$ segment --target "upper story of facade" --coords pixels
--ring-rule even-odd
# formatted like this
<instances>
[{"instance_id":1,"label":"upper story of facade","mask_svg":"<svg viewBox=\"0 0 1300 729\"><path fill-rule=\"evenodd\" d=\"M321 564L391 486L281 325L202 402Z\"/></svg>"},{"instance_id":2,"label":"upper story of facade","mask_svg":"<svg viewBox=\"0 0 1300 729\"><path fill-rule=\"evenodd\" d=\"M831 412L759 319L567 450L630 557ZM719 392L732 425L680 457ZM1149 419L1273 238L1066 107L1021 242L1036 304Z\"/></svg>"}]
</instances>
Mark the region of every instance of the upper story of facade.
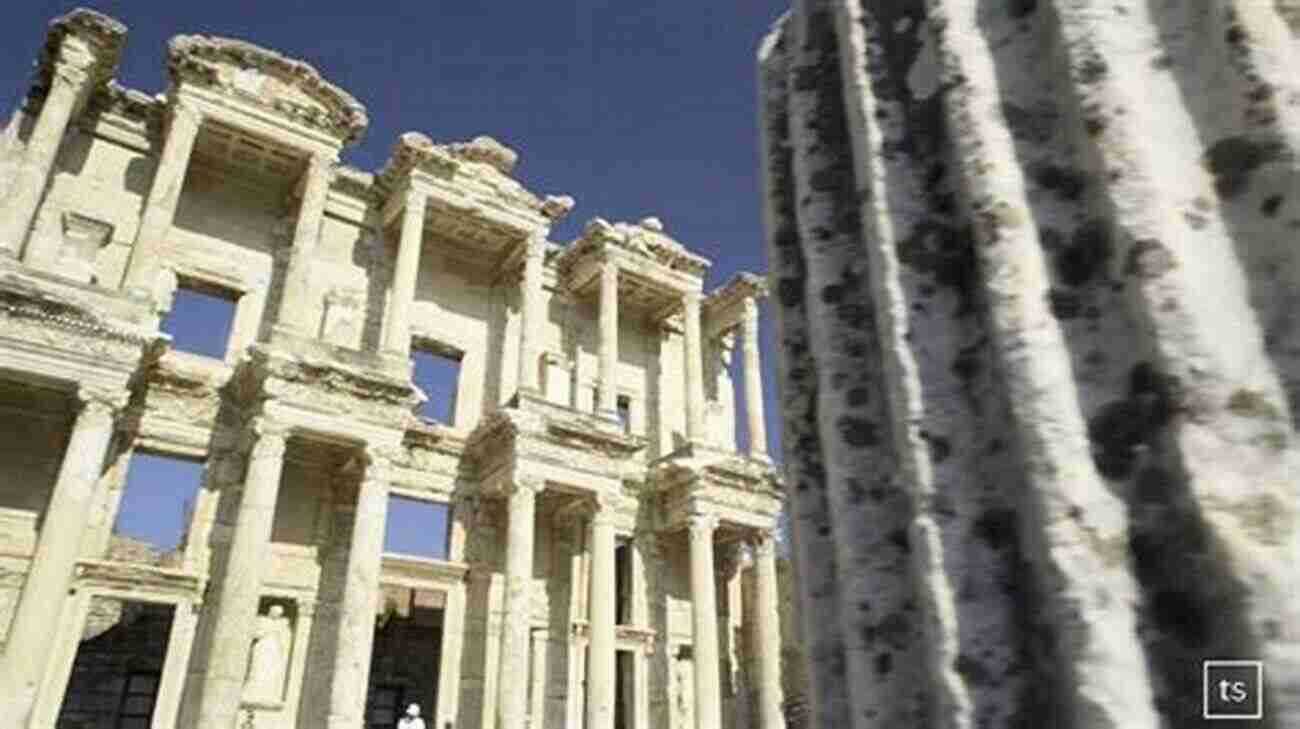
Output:
<instances>
[{"instance_id":1,"label":"upper story of facade","mask_svg":"<svg viewBox=\"0 0 1300 729\"><path fill-rule=\"evenodd\" d=\"M247 380L279 380L346 394L365 389L395 408L348 421L357 427L393 427L394 411L410 414L403 428L467 453L503 410L523 408L606 435L610 448L644 464L705 447L755 463L767 463L757 349L757 301L766 293L762 278L740 273L716 290L703 290L710 262L674 240L654 217L631 224L592 219L578 239L562 245L547 240L550 228L574 206L569 196L534 194L511 176L518 155L491 138L442 145L415 131L400 135L382 169L369 173L338 162L340 152L366 132L364 106L305 63L238 40L190 35L173 37L166 52L169 87L153 97L112 81L127 31L120 23L92 11L78 10L52 21L31 88L0 139L0 284L13 312L32 309L33 301L77 324L151 341L144 378L171 399L196 388L236 395L249 390ZM749 440L746 453L737 453L734 369L743 372ZM419 388L423 358L449 363L454 385ZM202 430L220 419L215 406L194 406L171 425ZM184 351L195 327L219 341L204 354ZM251 398L291 400L289 383ZM186 320L193 301L208 307L199 319ZM338 403L300 406L325 413ZM440 424L417 414L438 412Z\"/></svg>"}]
</instances>

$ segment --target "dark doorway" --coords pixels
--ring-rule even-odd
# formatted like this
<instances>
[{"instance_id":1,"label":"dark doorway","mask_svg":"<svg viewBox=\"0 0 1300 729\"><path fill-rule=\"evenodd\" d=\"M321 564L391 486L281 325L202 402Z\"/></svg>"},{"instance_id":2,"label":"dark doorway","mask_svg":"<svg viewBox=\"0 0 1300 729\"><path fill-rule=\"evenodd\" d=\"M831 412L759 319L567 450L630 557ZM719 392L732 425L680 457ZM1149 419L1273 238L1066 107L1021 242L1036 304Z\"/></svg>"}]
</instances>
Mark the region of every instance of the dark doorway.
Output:
<instances>
[{"instance_id":1,"label":"dark doorway","mask_svg":"<svg viewBox=\"0 0 1300 729\"><path fill-rule=\"evenodd\" d=\"M75 659L70 680L56 724L57 729L150 729L154 711L174 613L174 606L96 597L92 602Z\"/></svg>"},{"instance_id":2,"label":"dark doorway","mask_svg":"<svg viewBox=\"0 0 1300 729\"><path fill-rule=\"evenodd\" d=\"M440 670L445 592L384 586L383 591L384 613L376 622L367 708L366 729L393 729L409 703L417 703L426 726L433 727L436 716Z\"/></svg>"},{"instance_id":3,"label":"dark doorway","mask_svg":"<svg viewBox=\"0 0 1300 729\"><path fill-rule=\"evenodd\" d=\"M633 653L629 651L616 651L615 696L614 729L633 729L635 712L634 705Z\"/></svg>"}]
</instances>

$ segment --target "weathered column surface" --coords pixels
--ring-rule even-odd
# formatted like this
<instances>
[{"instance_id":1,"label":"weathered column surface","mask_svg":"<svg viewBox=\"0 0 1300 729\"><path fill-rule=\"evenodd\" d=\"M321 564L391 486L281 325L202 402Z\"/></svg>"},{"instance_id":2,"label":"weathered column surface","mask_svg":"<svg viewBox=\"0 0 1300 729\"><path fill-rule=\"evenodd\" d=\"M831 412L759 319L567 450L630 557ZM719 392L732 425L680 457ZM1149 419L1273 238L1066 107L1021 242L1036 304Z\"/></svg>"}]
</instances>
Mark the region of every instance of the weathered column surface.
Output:
<instances>
[{"instance_id":1,"label":"weathered column surface","mask_svg":"<svg viewBox=\"0 0 1300 729\"><path fill-rule=\"evenodd\" d=\"M259 419L248 434L255 439L248 457L247 472L235 520L223 579L215 587L215 599L204 607L211 621L208 658L197 691L198 712L188 712L192 716L197 715L193 725L184 729L202 729L233 726L238 713L260 598L262 572L271 535L286 446L287 431L277 424Z\"/></svg>"},{"instance_id":2,"label":"weathered column surface","mask_svg":"<svg viewBox=\"0 0 1300 729\"><path fill-rule=\"evenodd\" d=\"M589 614L589 641L588 646L586 724L587 729L614 729L616 650L615 616L616 598L615 556L616 538L611 505L601 504L590 518L590 536L591 572Z\"/></svg>"},{"instance_id":3,"label":"weathered column surface","mask_svg":"<svg viewBox=\"0 0 1300 729\"><path fill-rule=\"evenodd\" d=\"M202 121L201 112L186 103L175 101L171 106L167 131L133 244L125 279L124 288L153 295L161 252L172 226L194 144Z\"/></svg>"},{"instance_id":4,"label":"weathered column surface","mask_svg":"<svg viewBox=\"0 0 1300 729\"><path fill-rule=\"evenodd\" d=\"M717 525L717 517L710 515L695 515L690 518L689 528L690 575L693 633L693 651L696 729L722 729L718 624L713 536Z\"/></svg>"},{"instance_id":5,"label":"weathered column surface","mask_svg":"<svg viewBox=\"0 0 1300 729\"><path fill-rule=\"evenodd\" d=\"M499 660L497 729L513 729L524 726L527 712L527 677L533 567L536 497L545 484L541 480L528 477L515 479L508 497L508 517L504 609Z\"/></svg>"},{"instance_id":6,"label":"weathered column surface","mask_svg":"<svg viewBox=\"0 0 1300 729\"><path fill-rule=\"evenodd\" d=\"M599 358L597 411L613 415L617 410L618 326L618 268L616 262L607 260L601 264L599 286L599 325L598 342Z\"/></svg>"},{"instance_id":7,"label":"weathered column surface","mask_svg":"<svg viewBox=\"0 0 1300 729\"><path fill-rule=\"evenodd\" d=\"M423 228L427 198L425 193L412 189L406 191L399 243L388 309L388 321L385 330L385 350L406 357L410 351L410 310L413 302L419 267L420 254L423 243Z\"/></svg>"},{"instance_id":8,"label":"weathered column surface","mask_svg":"<svg viewBox=\"0 0 1300 729\"><path fill-rule=\"evenodd\" d=\"M686 434L689 441L705 441L703 357L702 351L700 294L693 292L683 294L684 339L685 349L685 378L687 406L687 423Z\"/></svg>"},{"instance_id":9,"label":"weathered column surface","mask_svg":"<svg viewBox=\"0 0 1300 729\"><path fill-rule=\"evenodd\" d=\"M763 532L754 543L755 585L755 631L759 661L759 728L764 729L786 729L782 711L783 697L781 678L781 643L776 562L775 532Z\"/></svg>"},{"instance_id":10,"label":"weathered column surface","mask_svg":"<svg viewBox=\"0 0 1300 729\"><path fill-rule=\"evenodd\" d=\"M340 602L326 729L354 729L362 725L368 691L375 620L380 593L380 575L388 500L389 479L388 462L384 456L369 451L366 455L368 464L359 486L347 556L346 580Z\"/></svg>"},{"instance_id":11,"label":"weathered column surface","mask_svg":"<svg viewBox=\"0 0 1300 729\"><path fill-rule=\"evenodd\" d=\"M746 413L749 436L748 455L758 458L766 458L768 452L758 338L758 304L754 298L748 297L744 300L741 333L743 356L743 370L746 404Z\"/></svg>"},{"instance_id":12,"label":"weathered column surface","mask_svg":"<svg viewBox=\"0 0 1300 729\"><path fill-rule=\"evenodd\" d=\"M82 387L77 393L81 409L74 422L71 435L48 505L45 509L35 551L10 626L0 678L0 692L7 697L27 697L27 703L34 699L36 690L44 676L52 637L58 634L58 625L83 536L95 498L95 492L113 434L115 412L125 404L125 393L106 393ZM19 709L18 715L23 716L31 708L29 704Z\"/></svg>"},{"instance_id":13,"label":"weathered column surface","mask_svg":"<svg viewBox=\"0 0 1300 729\"><path fill-rule=\"evenodd\" d=\"M543 300L543 274L546 245L545 235L539 234L527 241L521 285L520 338L518 388L539 391L541 370L539 347L541 332L546 320L545 304Z\"/></svg>"},{"instance_id":14,"label":"weathered column surface","mask_svg":"<svg viewBox=\"0 0 1300 729\"><path fill-rule=\"evenodd\" d=\"M759 49L759 73L765 212L782 402L782 431L814 725L863 727L886 723L962 729L1052 715L1079 729L1148 729L1201 725L1204 658L1263 661L1265 726L1300 724L1300 574L1291 566L1300 554L1300 444L1300 331L1294 324L1300 268L1294 233L1300 206L1300 80L1293 73L1298 27L1281 2L1129 3L1103 7L1078 0L1008 3L798 0Z\"/></svg>"},{"instance_id":15,"label":"weathered column surface","mask_svg":"<svg viewBox=\"0 0 1300 729\"><path fill-rule=\"evenodd\" d=\"M31 228L54 166L60 146L73 116L83 108L98 81L112 74L127 29L115 20L90 10L79 8L53 21L48 42L58 43L48 67L48 82L41 108L9 187L9 194L0 206L0 255L17 256ZM35 259L34 251L28 251L23 258Z\"/></svg>"},{"instance_id":16,"label":"weathered column surface","mask_svg":"<svg viewBox=\"0 0 1300 729\"><path fill-rule=\"evenodd\" d=\"M314 336L309 317L316 309L308 299L307 294L311 287L311 264L319 238L334 160L323 153L313 153L308 158L304 173L302 196L292 242L289 265L286 274L276 321L299 336Z\"/></svg>"}]
</instances>

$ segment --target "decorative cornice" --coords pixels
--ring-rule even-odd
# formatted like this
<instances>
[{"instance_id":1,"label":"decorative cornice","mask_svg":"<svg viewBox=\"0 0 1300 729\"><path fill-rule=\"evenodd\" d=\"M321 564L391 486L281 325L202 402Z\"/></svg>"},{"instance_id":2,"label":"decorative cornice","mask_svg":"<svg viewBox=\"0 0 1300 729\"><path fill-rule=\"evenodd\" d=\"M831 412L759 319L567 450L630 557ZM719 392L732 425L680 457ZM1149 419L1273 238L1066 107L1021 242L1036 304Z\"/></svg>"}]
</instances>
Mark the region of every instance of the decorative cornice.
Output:
<instances>
[{"instance_id":1,"label":"decorative cornice","mask_svg":"<svg viewBox=\"0 0 1300 729\"><path fill-rule=\"evenodd\" d=\"M150 347L161 341L165 341L165 337L158 335L148 335L124 330L104 322L88 310L73 303L56 299L43 292L33 289L18 290L10 288L0 288L0 311L12 318L32 320L45 326L117 342L143 347Z\"/></svg>"},{"instance_id":2,"label":"decorative cornice","mask_svg":"<svg viewBox=\"0 0 1300 729\"><path fill-rule=\"evenodd\" d=\"M167 56L168 69L174 81L192 83L202 87L217 88L223 92L271 110L297 123L327 132L345 144L357 141L369 125L365 107L351 95L327 80L311 65L242 40L202 35L179 35L169 40ZM217 71L218 65L229 65L241 70L252 69L298 90L321 106L324 110L308 107L285 98L266 98L255 93L243 90L221 78Z\"/></svg>"},{"instance_id":3,"label":"decorative cornice","mask_svg":"<svg viewBox=\"0 0 1300 729\"><path fill-rule=\"evenodd\" d=\"M384 195L391 195L400 190L405 179L415 170L421 170L436 176L447 176L455 173L461 163L440 146L435 144L424 134L413 130L400 134L394 145L389 159L374 177L374 184L381 188Z\"/></svg>"},{"instance_id":4,"label":"decorative cornice","mask_svg":"<svg viewBox=\"0 0 1300 729\"><path fill-rule=\"evenodd\" d=\"M446 151L454 157L469 162L481 162L489 165L506 175L511 173L518 160L517 152L489 136L479 136L468 142L456 142L445 145Z\"/></svg>"},{"instance_id":5,"label":"decorative cornice","mask_svg":"<svg viewBox=\"0 0 1300 729\"><path fill-rule=\"evenodd\" d=\"M66 39L71 35L84 43L93 57L89 70L91 85L101 86L108 82L116 71L127 30L125 25L108 16L86 8L77 8L50 22L45 42L37 62L31 97L42 97L49 88Z\"/></svg>"},{"instance_id":6,"label":"decorative cornice","mask_svg":"<svg viewBox=\"0 0 1300 729\"><path fill-rule=\"evenodd\" d=\"M702 303L702 308L706 316L710 316L715 312L724 312L734 306L741 306L745 300L755 300L765 298L768 293L767 283L764 277L753 273L741 271L733 275L721 286L715 289L706 296Z\"/></svg>"},{"instance_id":7,"label":"decorative cornice","mask_svg":"<svg viewBox=\"0 0 1300 729\"><path fill-rule=\"evenodd\" d=\"M109 589L130 592L159 592L178 598L199 599L202 591L202 581L199 576L191 573L148 565L99 560L82 559L78 562L74 570L73 584L76 588Z\"/></svg>"},{"instance_id":8,"label":"decorative cornice","mask_svg":"<svg viewBox=\"0 0 1300 729\"><path fill-rule=\"evenodd\" d=\"M598 217L589 221L581 236L575 240L557 257L556 265L562 275L567 275L577 262L589 256L599 255L609 247L628 252L671 269L702 277L711 265L709 260L690 251L683 245L665 234L662 222L652 217L643 219L638 223L611 223Z\"/></svg>"}]
</instances>

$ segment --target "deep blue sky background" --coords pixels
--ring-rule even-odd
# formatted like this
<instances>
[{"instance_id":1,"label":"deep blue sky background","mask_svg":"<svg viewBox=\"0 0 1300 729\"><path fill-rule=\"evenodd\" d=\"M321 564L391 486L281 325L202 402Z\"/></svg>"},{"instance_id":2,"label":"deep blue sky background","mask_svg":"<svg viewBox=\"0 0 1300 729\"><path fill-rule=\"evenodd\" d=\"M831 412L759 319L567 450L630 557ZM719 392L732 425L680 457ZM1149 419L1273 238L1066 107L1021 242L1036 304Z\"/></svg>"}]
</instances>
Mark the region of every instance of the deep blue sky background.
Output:
<instances>
[{"instance_id":1,"label":"deep blue sky background","mask_svg":"<svg viewBox=\"0 0 1300 729\"><path fill-rule=\"evenodd\" d=\"M419 129L438 142L491 134L521 154L515 175L536 193L574 195L578 206L551 236L560 243L571 240L591 216L634 221L651 214L662 218L669 234L714 261L705 288L717 286L736 270L766 271L761 239L756 115L755 52L760 38L789 3L785 0L533 3L425 2L390 3L326 2L137 2L83 3L122 21L130 28L118 76L124 85L156 93L165 85L163 58L167 39L179 33L200 33L238 37L308 61L366 105L372 122L362 141L343 152L344 161L370 171L382 165L399 133ZM22 97L48 21L78 4L59 2L11 2L0 30L0 114L6 115ZM771 321L764 306L763 337L767 428L771 453L779 458Z\"/></svg>"}]
</instances>

